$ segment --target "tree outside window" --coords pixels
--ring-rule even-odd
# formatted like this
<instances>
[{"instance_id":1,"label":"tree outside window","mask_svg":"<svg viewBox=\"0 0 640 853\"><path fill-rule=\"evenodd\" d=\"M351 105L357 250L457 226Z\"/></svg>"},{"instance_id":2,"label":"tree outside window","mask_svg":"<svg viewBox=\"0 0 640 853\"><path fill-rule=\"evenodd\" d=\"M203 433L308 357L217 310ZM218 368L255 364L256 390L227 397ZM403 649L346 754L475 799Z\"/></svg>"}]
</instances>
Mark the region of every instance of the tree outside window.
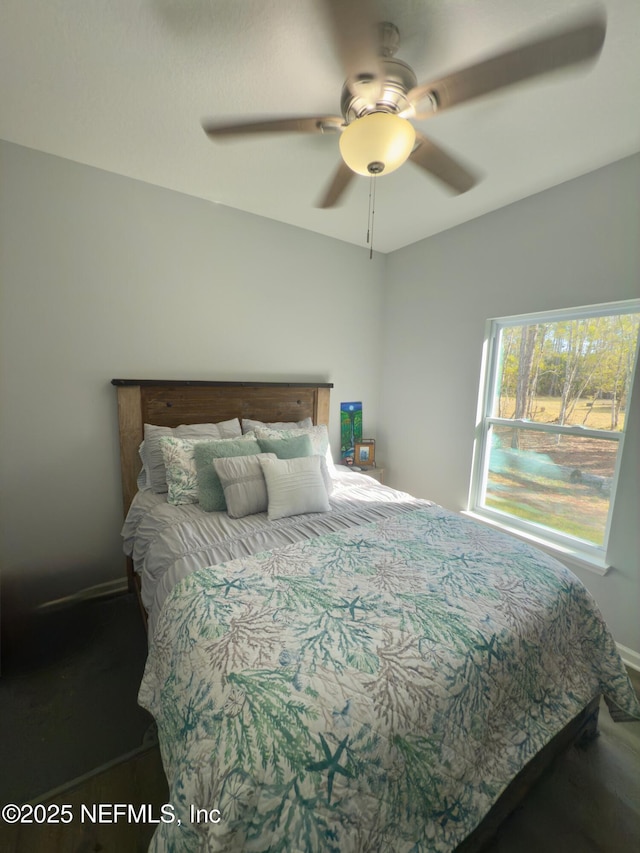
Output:
<instances>
[{"instance_id":1,"label":"tree outside window","mask_svg":"<svg viewBox=\"0 0 640 853\"><path fill-rule=\"evenodd\" d=\"M640 300L566 311L491 320L485 368L486 381L474 465L470 508L479 513L555 541L562 539L578 540L583 549L605 551L625 425L637 356L640 315Z\"/></svg>"}]
</instances>

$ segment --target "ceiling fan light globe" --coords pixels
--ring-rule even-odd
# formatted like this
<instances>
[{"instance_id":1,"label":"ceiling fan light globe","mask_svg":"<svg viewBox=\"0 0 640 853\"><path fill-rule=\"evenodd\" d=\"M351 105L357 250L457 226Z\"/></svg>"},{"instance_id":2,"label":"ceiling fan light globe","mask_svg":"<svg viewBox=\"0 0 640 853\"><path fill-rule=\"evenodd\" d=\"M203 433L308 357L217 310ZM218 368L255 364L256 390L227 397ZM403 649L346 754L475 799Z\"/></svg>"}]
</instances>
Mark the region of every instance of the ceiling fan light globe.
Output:
<instances>
[{"instance_id":1,"label":"ceiling fan light globe","mask_svg":"<svg viewBox=\"0 0 640 853\"><path fill-rule=\"evenodd\" d=\"M415 142L415 129L409 121L395 114L387 113L371 113L355 120L344 129L339 141L341 155L347 166L358 174L368 176L372 174L388 174L398 168L407 160L413 149Z\"/></svg>"}]
</instances>

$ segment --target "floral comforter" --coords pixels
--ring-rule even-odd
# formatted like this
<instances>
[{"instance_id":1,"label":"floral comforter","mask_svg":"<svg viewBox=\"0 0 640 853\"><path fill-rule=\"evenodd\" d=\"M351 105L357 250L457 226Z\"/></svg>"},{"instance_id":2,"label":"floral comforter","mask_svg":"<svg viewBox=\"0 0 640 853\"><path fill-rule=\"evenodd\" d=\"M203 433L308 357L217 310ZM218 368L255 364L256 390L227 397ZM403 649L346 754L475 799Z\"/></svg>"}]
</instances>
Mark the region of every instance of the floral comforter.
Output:
<instances>
[{"instance_id":1,"label":"floral comforter","mask_svg":"<svg viewBox=\"0 0 640 853\"><path fill-rule=\"evenodd\" d=\"M436 506L201 570L179 582L162 609L139 696L157 720L163 759L176 819L159 825L150 848L155 851L291 851L301 853L368 851L452 851L477 825L517 772L593 698L603 692L614 718L640 718L640 708L612 639L589 593L572 573L539 551Z\"/></svg>"}]
</instances>

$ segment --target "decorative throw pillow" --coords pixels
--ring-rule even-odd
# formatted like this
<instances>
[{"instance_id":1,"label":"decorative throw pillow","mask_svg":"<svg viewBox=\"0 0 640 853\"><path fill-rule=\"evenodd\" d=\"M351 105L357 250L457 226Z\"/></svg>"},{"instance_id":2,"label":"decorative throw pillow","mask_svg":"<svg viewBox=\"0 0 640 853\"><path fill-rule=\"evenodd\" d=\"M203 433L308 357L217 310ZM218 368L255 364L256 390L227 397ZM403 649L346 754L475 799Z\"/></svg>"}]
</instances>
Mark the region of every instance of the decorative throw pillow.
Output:
<instances>
[{"instance_id":1,"label":"decorative throw pillow","mask_svg":"<svg viewBox=\"0 0 640 853\"><path fill-rule=\"evenodd\" d=\"M202 440L195 438L189 439L170 436L161 436L158 441L163 458L168 503L175 505L198 503L198 486L194 455L194 447Z\"/></svg>"},{"instance_id":2,"label":"decorative throw pillow","mask_svg":"<svg viewBox=\"0 0 640 853\"><path fill-rule=\"evenodd\" d=\"M213 459L254 455L261 454L261 449L256 439L250 436L244 436L237 439L201 442L194 447L195 466L197 474L197 486L198 500L202 509L208 512L227 510L223 486L213 464Z\"/></svg>"},{"instance_id":3,"label":"decorative throw pillow","mask_svg":"<svg viewBox=\"0 0 640 853\"><path fill-rule=\"evenodd\" d=\"M305 434L309 435L312 443L313 453L325 456L328 469L330 473L335 473L335 468L329 444L329 439L328 430L326 425L316 425L308 428L293 430L275 430L268 428L256 428L255 432L256 438L285 438L300 435L301 431Z\"/></svg>"},{"instance_id":4,"label":"decorative throw pillow","mask_svg":"<svg viewBox=\"0 0 640 853\"><path fill-rule=\"evenodd\" d=\"M313 455L314 451L309 434L303 433L303 434L280 438L257 438L261 450L265 453L275 454L280 459L287 459Z\"/></svg>"},{"instance_id":5,"label":"decorative throw pillow","mask_svg":"<svg viewBox=\"0 0 640 853\"><path fill-rule=\"evenodd\" d=\"M297 422L273 422L269 423L256 420L243 418L241 423L243 435L258 428L269 428L278 430L289 429L309 428L313 426L312 418L309 417Z\"/></svg>"},{"instance_id":6,"label":"decorative throw pillow","mask_svg":"<svg viewBox=\"0 0 640 853\"><path fill-rule=\"evenodd\" d=\"M315 456L290 459L259 459L266 482L268 497L268 519L273 520L311 512L326 512L330 510L328 495L321 472L321 457Z\"/></svg>"},{"instance_id":7,"label":"decorative throw pillow","mask_svg":"<svg viewBox=\"0 0 640 853\"><path fill-rule=\"evenodd\" d=\"M144 424L144 440L139 451L144 466L140 476L142 482L146 476L146 486L156 493L166 493L168 488L163 453L159 440L164 437L203 439L222 439L240 437L242 433L239 419L234 419L218 423L182 425L172 428L148 424Z\"/></svg>"},{"instance_id":8,"label":"decorative throw pillow","mask_svg":"<svg viewBox=\"0 0 640 853\"><path fill-rule=\"evenodd\" d=\"M269 459L275 459L276 455L269 453L255 455L214 459L212 463L220 480L223 489L228 515L233 518L242 518L249 515L267 511L268 503L268 496L265 480L259 460L264 458Z\"/></svg>"}]
</instances>

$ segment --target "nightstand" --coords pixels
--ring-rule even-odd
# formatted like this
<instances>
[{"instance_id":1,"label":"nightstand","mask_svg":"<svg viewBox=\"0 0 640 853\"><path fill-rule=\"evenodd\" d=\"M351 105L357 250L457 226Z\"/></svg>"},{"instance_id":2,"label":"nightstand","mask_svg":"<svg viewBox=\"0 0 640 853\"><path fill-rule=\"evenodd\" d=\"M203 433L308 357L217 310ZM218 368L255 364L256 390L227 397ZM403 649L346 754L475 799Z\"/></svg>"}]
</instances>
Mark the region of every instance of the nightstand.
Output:
<instances>
[{"instance_id":1,"label":"nightstand","mask_svg":"<svg viewBox=\"0 0 640 853\"><path fill-rule=\"evenodd\" d=\"M384 484L384 477L385 469L381 467L373 467L366 469L361 469L360 473L364 474L373 478L379 482L379 483Z\"/></svg>"}]
</instances>

